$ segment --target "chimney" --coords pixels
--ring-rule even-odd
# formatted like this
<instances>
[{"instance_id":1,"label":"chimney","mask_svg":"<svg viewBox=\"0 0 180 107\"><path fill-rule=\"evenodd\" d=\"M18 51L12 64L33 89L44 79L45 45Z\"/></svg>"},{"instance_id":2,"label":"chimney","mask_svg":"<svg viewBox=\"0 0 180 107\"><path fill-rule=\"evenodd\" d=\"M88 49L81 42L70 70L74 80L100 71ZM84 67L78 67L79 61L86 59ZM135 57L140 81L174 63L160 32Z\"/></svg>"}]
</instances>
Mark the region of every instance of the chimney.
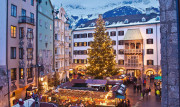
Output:
<instances>
[{"instance_id":1,"label":"chimney","mask_svg":"<svg viewBox=\"0 0 180 107\"><path fill-rule=\"evenodd\" d=\"M146 8L146 15L150 15L151 13L151 9L150 8Z\"/></svg>"}]
</instances>

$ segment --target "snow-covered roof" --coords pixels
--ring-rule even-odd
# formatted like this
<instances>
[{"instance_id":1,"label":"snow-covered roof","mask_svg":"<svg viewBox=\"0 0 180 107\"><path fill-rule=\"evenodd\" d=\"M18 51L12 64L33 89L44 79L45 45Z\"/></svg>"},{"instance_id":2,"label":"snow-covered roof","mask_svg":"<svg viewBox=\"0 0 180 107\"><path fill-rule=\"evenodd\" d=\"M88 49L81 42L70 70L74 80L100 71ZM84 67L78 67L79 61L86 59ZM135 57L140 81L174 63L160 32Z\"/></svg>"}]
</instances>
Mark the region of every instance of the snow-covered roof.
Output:
<instances>
[{"instance_id":1,"label":"snow-covered roof","mask_svg":"<svg viewBox=\"0 0 180 107\"><path fill-rule=\"evenodd\" d=\"M140 25L149 24L160 23L160 15L158 14L152 13L149 15L144 14L130 15L121 16L113 17L106 18L102 19L106 22L108 21L109 23L110 24L106 25L106 28L118 27L129 26ZM91 20L86 23L84 23L84 27L79 27L74 30L78 30L93 29L96 27L94 26L95 27L90 26L92 22L93 23L94 22L95 24L96 20L97 19L92 19L94 20ZM124 23L126 19L126 22L128 19L128 23ZM141 19L146 19L144 20Z\"/></svg>"}]
</instances>

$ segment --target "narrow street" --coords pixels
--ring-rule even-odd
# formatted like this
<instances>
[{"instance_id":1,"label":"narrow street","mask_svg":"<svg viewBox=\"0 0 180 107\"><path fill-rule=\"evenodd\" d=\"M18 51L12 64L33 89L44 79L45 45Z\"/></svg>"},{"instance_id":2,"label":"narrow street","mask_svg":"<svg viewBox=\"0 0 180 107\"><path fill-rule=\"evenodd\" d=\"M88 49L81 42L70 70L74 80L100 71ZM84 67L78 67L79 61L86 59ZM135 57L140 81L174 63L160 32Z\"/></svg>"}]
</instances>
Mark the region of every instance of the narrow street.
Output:
<instances>
[{"instance_id":1,"label":"narrow street","mask_svg":"<svg viewBox=\"0 0 180 107\"><path fill-rule=\"evenodd\" d=\"M156 99L155 92L155 88L153 82L151 84L149 80L148 79L146 86L146 88L149 88L150 86L151 90L151 95L149 96L144 96L144 99L141 98L141 95L139 91L139 93L137 92L134 93L133 86L132 84L128 86L127 87L127 99L129 99L131 104L131 107L161 107L161 101L157 101Z\"/></svg>"}]
</instances>

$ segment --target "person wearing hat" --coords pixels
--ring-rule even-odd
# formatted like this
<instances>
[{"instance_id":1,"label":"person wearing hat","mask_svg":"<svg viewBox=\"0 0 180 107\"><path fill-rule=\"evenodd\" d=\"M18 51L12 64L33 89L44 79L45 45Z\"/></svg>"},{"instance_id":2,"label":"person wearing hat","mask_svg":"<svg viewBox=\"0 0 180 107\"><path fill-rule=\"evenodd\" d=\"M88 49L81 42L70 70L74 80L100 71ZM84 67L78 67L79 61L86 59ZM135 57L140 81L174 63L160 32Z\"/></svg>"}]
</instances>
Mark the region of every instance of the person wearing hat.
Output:
<instances>
[{"instance_id":1,"label":"person wearing hat","mask_svg":"<svg viewBox=\"0 0 180 107\"><path fill-rule=\"evenodd\" d=\"M20 107L24 107L24 102L20 97L19 102Z\"/></svg>"}]
</instances>

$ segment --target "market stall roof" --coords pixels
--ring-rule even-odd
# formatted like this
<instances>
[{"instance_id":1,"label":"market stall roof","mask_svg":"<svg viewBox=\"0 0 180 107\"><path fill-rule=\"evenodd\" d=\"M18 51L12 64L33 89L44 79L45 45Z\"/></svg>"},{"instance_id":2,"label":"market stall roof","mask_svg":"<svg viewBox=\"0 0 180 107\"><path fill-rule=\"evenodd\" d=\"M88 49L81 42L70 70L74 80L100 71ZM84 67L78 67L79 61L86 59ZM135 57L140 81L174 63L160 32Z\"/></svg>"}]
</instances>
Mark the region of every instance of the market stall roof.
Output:
<instances>
[{"instance_id":1,"label":"market stall roof","mask_svg":"<svg viewBox=\"0 0 180 107\"><path fill-rule=\"evenodd\" d=\"M75 84L72 84L72 83L68 81L68 82L65 83L60 86L58 87L60 88L64 88L71 87Z\"/></svg>"},{"instance_id":2,"label":"market stall roof","mask_svg":"<svg viewBox=\"0 0 180 107\"><path fill-rule=\"evenodd\" d=\"M108 80L107 83L109 85L116 85L122 83L124 82L121 80L116 81L114 80Z\"/></svg>"},{"instance_id":3,"label":"market stall roof","mask_svg":"<svg viewBox=\"0 0 180 107\"><path fill-rule=\"evenodd\" d=\"M107 82L107 80L94 79L89 79L85 81L87 82L85 83L90 84L104 84L104 86Z\"/></svg>"},{"instance_id":4,"label":"market stall roof","mask_svg":"<svg viewBox=\"0 0 180 107\"><path fill-rule=\"evenodd\" d=\"M162 78L162 76L159 76L155 77L155 80L161 80Z\"/></svg>"},{"instance_id":5,"label":"market stall roof","mask_svg":"<svg viewBox=\"0 0 180 107\"><path fill-rule=\"evenodd\" d=\"M72 97L90 98L91 96L91 98L104 99L108 92L104 92L92 91L76 90L64 89L59 89L59 93L57 93L61 96Z\"/></svg>"},{"instance_id":6,"label":"market stall roof","mask_svg":"<svg viewBox=\"0 0 180 107\"><path fill-rule=\"evenodd\" d=\"M85 83L87 81L83 79L74 79L70 82L74 84L75 83Z\"/></svg>"},{"instance_id":7,"label":"market stall roof","mask_svg":"<svg viewBox=\"0 0 180 107\"><path fill-rule=\"evenodd\" d=\"M112 87L111 90L112 91L117 91L118 90L120 86L118 85L116 85Z\"/></svg>"},{"instance_id":8,"label":"market stall roof","mask_svg":"<svg viewBox=\"0 0 180 107\"><path fill-rule=\"evenodd\" d=\"M143 39L141 34L140 29L128 29L124 37L124 40L142 40Z\"/></svg>"}]
</instances>

